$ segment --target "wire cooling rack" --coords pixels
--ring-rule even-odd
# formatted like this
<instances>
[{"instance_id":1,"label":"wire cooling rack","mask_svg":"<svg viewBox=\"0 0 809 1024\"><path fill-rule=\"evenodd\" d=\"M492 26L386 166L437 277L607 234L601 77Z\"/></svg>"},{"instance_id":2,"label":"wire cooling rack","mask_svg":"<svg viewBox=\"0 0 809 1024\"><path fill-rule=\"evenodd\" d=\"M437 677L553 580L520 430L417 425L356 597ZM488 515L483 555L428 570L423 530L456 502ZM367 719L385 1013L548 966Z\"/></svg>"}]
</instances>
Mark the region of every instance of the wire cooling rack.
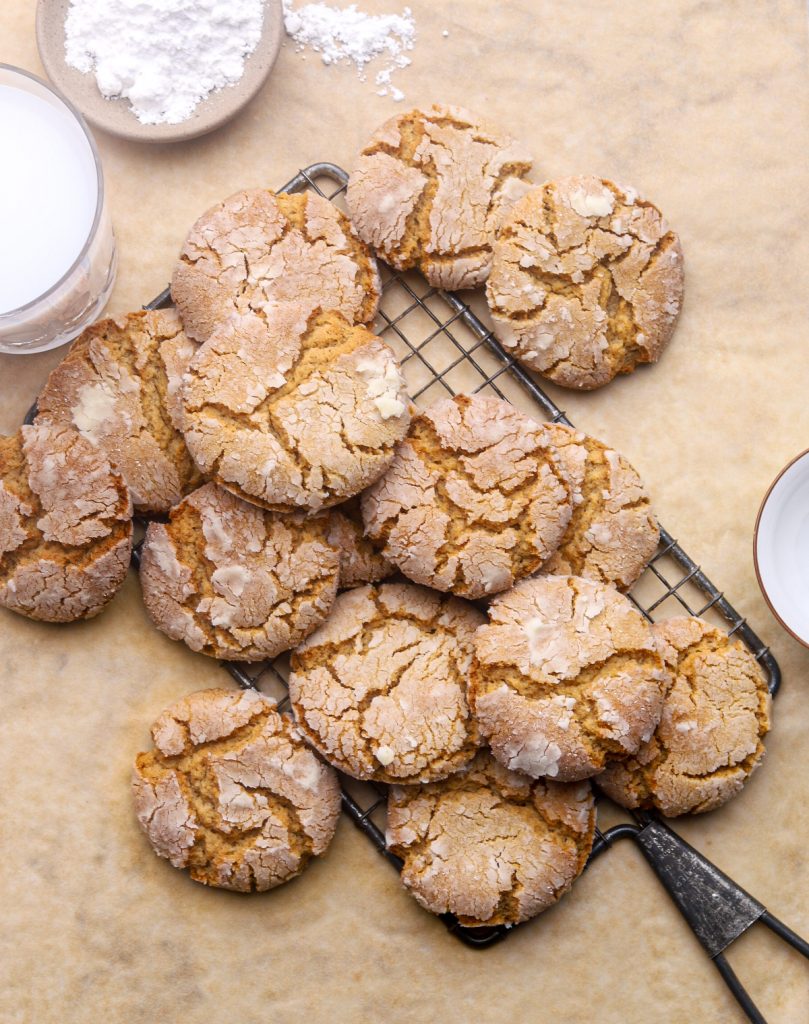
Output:
<instances>
[{"instance_id":1,"label":"wire cooling rack","mask_svg":"<svg viewBox=\"0 0 809 1024\"><path fill-rule=\"evenodd\" d=\"M547 420L571 425L567 417L526 371L510 357L470 307L456 295L431 288L418 273L401 273L381 264L382 296L374 329L397 353L413 402L422 407L459 392L493 394L539 412ZM628 596L650 622L683 612L712 618L745 643L764 669L771 694L776 695L781 679L778 663L748 623L662 526L658 550ZM385 786L358 782L341 775L343 810L398 872L402 862L386 848L383 826L387 794ZM272 662L248 666L225 662L221 663L240 687L261 689L278 699L282 711L290 706L285 686L289 660L283 655ZM310 190L341 206L349 175L339 166L321 161L302 170L280 190L292 194ZM510 927L467 928L447 913L442 919L449 930L470 946L483 948L498 942L514 929ZM597 831L590 862L621 838L637 838L638 826L627 823ZM144 308L157 309L172 304L168 288Z\"/></svg>"}]
</instances>

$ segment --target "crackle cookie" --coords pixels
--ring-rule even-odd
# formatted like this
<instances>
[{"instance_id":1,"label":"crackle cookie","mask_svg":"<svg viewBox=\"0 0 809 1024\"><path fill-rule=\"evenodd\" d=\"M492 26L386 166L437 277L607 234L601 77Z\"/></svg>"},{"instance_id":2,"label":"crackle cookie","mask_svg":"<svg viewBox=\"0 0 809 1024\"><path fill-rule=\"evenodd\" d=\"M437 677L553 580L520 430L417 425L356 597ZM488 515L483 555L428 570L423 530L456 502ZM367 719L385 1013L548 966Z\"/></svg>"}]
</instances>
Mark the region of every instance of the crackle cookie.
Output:
<instances>
[{"instance_id":1,"label":"crackle cookie","mask_svg":"<svg viewBox=\"0 0 809 1024\"><path fill-rule=\"evenodd\" d=\"M338 550L340 558L340 589L349 589L360 585L379 582L395 574L395 567L386 560L374 544L363 533L361 515L358 501L353 500L331 510L327 538L330 544Z\"/></svg>"},{"instance_id":2,"label":"crackle cookie","mask_svg":"<svg viewBox=\"0 0 809 1024\"><path fill-rule=\"evenodd\" d=\"M375 315L379 299L380 285L376 263L345 215L330 202L312 192L296 194L276 194L263 188L239 192L207 211L192 228L184 244L173 275L171 291L188 336L198 342L206 341L217 325L234 315L252 314L262 320L276 307L291 301L305 318L319 311L336 310L353 323L369 323Z\"/></svg>"},{"instance_id":3,"label":"crackle cookie","mask_svg":"<svg viewBox=\"0 0 809 1024\"><path fill-rule=\"evenodd\" d=\"M474 630L485 620L482 614L466 603L413 585L389 583L346 591L337 598L331 616L292 654L289 692L299 729L330 763L355 778L389 782L416 783L441 779L470 761L478 745L478 731L467 704L466 687Z\"/></svg>"},{"instance_id":4,"label":"crackle cookie","mask_svg":"<svg viewBox=\"0 0 809 1024\"><path fill-rule=\"evenodd\" d=\"M475 637L475 653L470 674L469 699L481 731L495 755L506 767L535 777L549 776L565 782L586 778L602 770L608 760L625 758L635 753L652 735L660 719L668 676L652 628L630 601L611 586L572 576L546 576L523 581L512 590L495 598L489 608L490 624L480 628Z\"/></svg>"},{"instance_id":5,"label":"crackle cookie","mask_svg":"<svg viewBox=\"0 0 809 1024\"><path fill-rule=\"evenodd\" d=\"M175 310L136 312L120 318L100 320L80 334L64 360L52 372L38 400L38 419L75 427L85 437L102 448L127 482L136 511L146 513L165 512L202 482L180 432L181 412L178 394L182 378L197 347L185 336Z\"/></svg>"},{"instance_id":6,"label":"crackle cookie","mask_svg":"<svg viewBox=\"0 0 809 1024\"><path fill-rule=\"evenodd\" d=\"M628 589L637 579L657 549L659 538L659 529L644 487L636 471L622 455L595 439L560 424L549 424L547 428L562 464L573 484L571 517L557 549L542 567L543 573L581 576L613 584L623 590Z\"/></svg>"},{"instance_id":7,"label":"crackle cookie","mask_svg":"<svg viewBox=\"0 0 809 1024\"><path fill-rule=\"evenodd\" d=\"M263 320L252 313L235 315L217 329L192 359L182 388L185 440L198 466L219 484L251 502L280 512L302 508L312 512L354 496L378 478L392 461L396 443L405 436L410 419L410 404L393 350L362 326L355 326L335 311L308 317L306 308L290 302L267 311Z\"/></svg>"},{"instance_id":8,"label":"crackle cookie","mask_svg":"<svg viewBox=\"0 0 809 1024\"><path fill-rule=\"evenodd\" d=\"M486 293L497 339L520 361L560 385L587 390L602 387L618 374L632 372L639 363L656 362L670 338L681 307L683 292L683 259L679 240L653 204L637 197L634 191L593 176L576 176L547 183L520 198L504 219L494 249Z\"/></svg>"},{"instance_id":9,"label":"crackle cookie","mask_svg":"<svg viewBox=\"0 0 809 1024\"><path fill-rule=\"evenodd\" d=\"M132 780L136 816L155 852L178 868L187 868L191 877L202 884L243 892L266 891L300 874L312 858L325 852L335 832L340 812L340 791L335 772L312 752L289 719L276 711L275 702L257 692L210 689L192 693L169 707L152 726L154 749L137 755Z\"/></svg>"},{"instance_id":10,"label":"crackle cookie","mask_svg":"<svg viewBox=\"0 0 809 1024\"><path fill-rule=\"evenodd\" d=\"M594 840L595 806L589 782L566 783L532 779L503 767L486 751L480 751L470 765L443 781L422 786L392 786L389 796L386 844L404 863L400 879L424 908L436 914L452 913L467 927L519 924L548 908L567 892L584 867Z\"/></svg>"},{"instance_id":11,"label":"crackle cookie","mask_svg":"<svg viewBox=\"0 0 809 1024\"><path fill-rule=\"evenodd\" d=\"M401 270L417 267L433 286L450 290L475 287L483 283L488 275L495 231L504 212L531 186L524 179L531 167L531 158L519 144L475 115L458 107L434 105L427 110L413 110L388 120L374 134L361 155L348 183L347 200L353 223L361 237L388 263Z\"/></svg>"},{"instance_id":12,"label":"crackle cookie","mask_svg":"<svg viewBox=\"0 0 809 1024\"><path fill-rule=\"evenodd\" d=\"M440 401L414 418L410 430L387 473L361 497L365 533L382 546L383 555L413 581L469 598L478 598L507 589L517 580L536 571L555 550L569 522L572 509L571 484L563 461L570 455L556 456L548 429L517 410L511 404L494 397L461 395Z\"/></svg>"},{"instance_id":13,"label":"crackle cookie","mask_svg":"<svg viewBox=\"0 0 809 1024\"><path fill-rule=\"evenodd\" d=\"M683 617L664 621L654 626L663 654L674 680L666 698L660 723L654 734L630 760L610 765L596 780L605 793L624 807L656 808L668 816L713 810L737 794L764 757L763 738L770 728L771 700L761 668L743 644L698 618Z\"/></svg>"},{"instance_id":14,"label":"crackle cookie","mask_svg":"<svg viewBox=\"0 0 809 1024\"><path fill-rule=\"evenodd\" d=\"M140 573L145 606L155 625L172 639L184 641L192 650L226 660L257 661L272 658L297 644L325 620L335 598L339 576L339 553L327 540L328 523L325 517L280 516L252 506L213 484L205 484L172 509L168 524L149 523L143 548Z\"/></svg>"},{"instance_id":15,"label":"crackle cookie","mask_svg":"<svg viewBox=\"0 0 809 1024\"><path fill-rule=\"evenodd\" d=\"M132 503L123 477L112 469L105 453L70 427L45 422L22 427L15 436L0 437L0 605L34 619L63 623L98 615L124 582L132 549Z\"/></svg>"}]
</instances>

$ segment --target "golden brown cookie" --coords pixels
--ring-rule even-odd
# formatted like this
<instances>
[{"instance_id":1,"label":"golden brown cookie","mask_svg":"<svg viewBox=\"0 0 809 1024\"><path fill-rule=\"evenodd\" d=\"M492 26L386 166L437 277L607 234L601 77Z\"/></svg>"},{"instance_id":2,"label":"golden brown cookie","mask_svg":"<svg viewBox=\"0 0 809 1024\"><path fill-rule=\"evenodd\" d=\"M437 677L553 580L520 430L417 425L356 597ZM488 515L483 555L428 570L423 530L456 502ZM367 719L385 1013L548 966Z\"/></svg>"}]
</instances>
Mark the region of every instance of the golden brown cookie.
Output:
<instances>
[{"instance_id":1,"label":"golden brown cookie","mask_svg":"<svg viewBox=\"0 0 809 1024\"><path fill-rule=\"evenodd\" d=\"M328 521L325 517L280 516L252 506L213 484L205 484L172 509L168 524L149 523L143 548L140 574L145 606L155 625L169 636L208 656L239 661L262 661L291 648L317 628L329 612L336 594L339 575L339 552L327 541Z\"/></svg>"},{"instance_id":2,"label":"golden brown cookie","mask_svg":"<svg viewBox=\"0 0 809 1024\"><path fill-rule=\"evenodd\" d=\"M194 692L165 710L151 728L155 748L136 757L132 785L137 818L155 852L178 868L187 868L191 877L202 884L244 892L268 890L300 874L312 858L325 852L335 832L340 812L340 791L335 773L308 748L289 719L276 711L275 702L257 692L213 689Z\"/></svg>"},{"instance_id":3,"label":"golden brown cookie","mask_svg":"<svg viewBox=\"0 0 809 1024\"><path fill-rule=\"evenodd\" d=\"M340 589L348 589L365 584L379 582L394 574L396 568L387 561L370 539L364 536L360 509L358 501L352 500L330 511L328 542L340 552Z\"/></svg>"},{"instance_id":4,"label":"golden brown cookie","mask_svg":"<svg viewBox=\"0 0 809 1024\"><path fill-rule=\"evenodd\" d=\"M518 200L504 219L493 251L491 272L486 291L496 337L521 362L562 386L589 390L603 386L619 374L632 372L638 364L656 361L669 340L681 307L684 281L682 253L678 236L671 231L657 208L630 189L593 176L576 176L546 183Z\"/></svg>"},{"instance_id":5,"label":"golden brown cookie","mask_svg":"<svg viewBox=\"0 0 809 1024\"><path fill-rule=\"evenodd\" d=\"M399 447L389 471L361 497L365 532L373 540L382 544L383 555L413 581L472 599L502 591L538 569L557 547L571 516L571 491L564 465L555 455L549 430L497 397L462 395L440 401L414 418L407 438Z\"/></svg>"},{"instance_id":6,"label":"golden brown cookie","mask_svg":"<svg viewBox=\"0 0 809 1024\"><path fill-rule=\"evenodd\" d=\"M112 469L105 453L70 427L47 423L22 427L15 436L0 437L0 605L34 619L53 622L66 622L93 617L110 601L125 579L132 550L132 504L124 479Z\"/></svg>"},{"instance_id":7,"label":"golden brown cookie","mask_svg":"<svg viewBox=\"0 0 809 1024\"><path fill-rule=\"evenodd\" d=\"M165 512L202 481L181 435L178 392L182 377L197 347L185 335L175 310L139 311L119 318L100 320L84 331L72 345L66 358L55 368L38 400L38 419L75 427L82 435L101 447L127 482L137 512Z\"/></svg>"},{"instance_id":8,"label":"golden brown cookie","mask_svg":"<svg viewBox=\"0 0 809 1024\"><path fill-rule=\"evenodd\" d=\"M252 314L262 319L278 306L292 302L305 318L319 311L336 310L353 323L370 323L375 314L381 290L375 260L356 234L347 217L330 202L312 192L297 194L276 194L263 188L239 192L207 211L193 226L184 244L171 282L172 295L190 339L205 342L217 326L234 315Z\"/></svg>"},{"instance_id":9,"label":"golden brown cookie","mask_svg":"<svg viewBox=\"0 0 809 1024\"><path fill-rule=\"evenodd\" d=\"M339 503L374 482L393 460L395 444L406 434L411 412L394 352L363 326L354 326L336 311L307 316L306 307L288 303L267 310L263 319L253 314L235 315L215 331L192 359L183 387L185 439L200 469L221 485L253 503L282 512L300 508L313 511Z\"/></svg>"},{"instance_id":10,"label":"golden brown cookie","mask_svg":"<svg viewBox=\"0 0 809 1024\"><path fill-rule=\"evenodd\" d=\"M443 778L470 761L478 745L478 730L470 715L466 697L467 674L472 651L472 634L485 619L473 606L410 584L385 584L346 591L338 597L327 622L292 653L289 692L299 729L330 763L354 777L385 782L425 782Z\"/></svg>"},{"instance_id":11,"label":"golden brown cookie","mask_svg":"<svg viewBox=\"0 0 809 1024\"><path fill-rule=\"evenodd\" d=\"M571 576L547 576L524 581L510 591L495 598L489 608L490 624L480 628L475 637L475 654L470 674L469 700L482 732L499 761L512 770L572 782L598 773L608 760L627 758L651 737L660 719L668 676L651 627L630 601L611 586Z\"/></svg>"},{"instance_id":12,"label":"golden brown cookie","mask_svg":"<svg viewBox=\"0 0 809 1024\"><path fill-rule=\"evenodd\" d=\"M418 267L433 286L452 290L482 285L488 275L495 230L505 210L531 186L523 180L531 168L531 158L519 144L475 115L459 107L435 105L426 110L413 110L388 120L376 131L362 153L348 183L347 200L352 220L360 236L388 263L400 269Z\"/></svg>"},{"instance_id":13,"label":"golden brown cookie","mask_svg":"<svg viewBox=\"0 0 809 1024\"><path fill-rule=\"evenodd\" d=\"M737 794L764 757L763 738L770 728L771 700L761 668L744 644L698 618L684 617L663 621L654 627L673 680L664 704L662 718L653 736L629 760L608 766L596 781L605 793L624 807L656 808L669 817L715 809Z\"/></svg>"},{"instance_id":14,"label":"golden brown cookie","mask_svg":"<svg viewBox=\"0 0 809 1024\"><path fill-rule=\"evenodd\" d=\"M592 847L595 825L595 806L589 782L567 784L531 778L503 768L488 751L480 751L470 765L442 781L426 785L391 787L388 804L387 844L403 860L402 881L419 903L435 914L452 913L467 927L519 924L548 908L567 892L584 867Z\"/></svg>"}]
</instances>

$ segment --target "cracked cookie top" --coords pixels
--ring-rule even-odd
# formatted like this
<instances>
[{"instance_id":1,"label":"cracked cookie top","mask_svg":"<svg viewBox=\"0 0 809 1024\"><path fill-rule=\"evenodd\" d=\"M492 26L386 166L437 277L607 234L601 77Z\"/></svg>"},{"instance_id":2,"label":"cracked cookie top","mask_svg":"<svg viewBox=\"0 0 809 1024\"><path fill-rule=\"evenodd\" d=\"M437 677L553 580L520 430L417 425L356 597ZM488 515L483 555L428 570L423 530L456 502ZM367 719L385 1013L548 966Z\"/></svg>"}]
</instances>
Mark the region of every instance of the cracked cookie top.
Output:
<instances>
[{"instance_id":1,"label":"cracked cookie top","mask_svg":"<svg viewBox=\"0 0 809 1024\"><path fill-rule=\"evenodd\" d=\"M385 475L361 497L366 534L383 545L383 555L413 581L472 599L505 590L517 580L538 570L559 544L571 515L571 485L564 461L571 454L556 456L548 428L528 417L507 402L494 397L461 395L441 401L413 418L410 431Z\"/></svg>"},{"instance_id":2,"label":"cracked cookie top","mask_svg":"<svg viewBox=\"0 0 809 1024\"><path fill-rule=\"evenodd\" d=\"M132 504L124 479L112 469L105 453L70 427L46 422L22 427L15 436L0 437L0 605L37 620L65 622L94 617L114 595L125 579L132 548Z\"/></svg>"},{"instance_id":3,"label":"cracked cookie top","mask_svg":"<svg viewBox=\"0 0 809 1024\"><path fill-rule=\"evenodd\" d=\"M483 735L495 755L506 767L535 777L548 776L565 782L597 774L608 760L627 758L651 737L659 721L668 677L651 626L625 596L610 586L572 576L546 576L523 581L512 590L495 598L489 608L490 624L480 628L475 637L475 653L470 674L469 700Z\"/></svg>"},{"instance_id":4,"label":"cracked cookie top","mask_svg":"<svg viewBox=\"0 0 809 1024\"><path fill-rule=\"evenodd\" d=\"M636 471L622 455L598 441L561 424L549 424L547 428L557 452L573 484L572 499L572 515L557 549L542 567L544 573L559 575L575 575L611 583L623 590L628 589L637 579L657 549L659 538L659 529L644 487Z\"/></svg>"},{"instance_id":5,"label":"cracked cookie top","mask_svg":"<svg viewBox=\"0 0 809 1024\"><path fill-rule=\"evenodd\" d=\"M312 192L291 195L277 194L263 188L239 192L207 211L192 228L184 244L172 278L172 295L189 338L204 342L218 325L234 314L253 314L262 320L277 306L292 302L305 318L318 311L337 310L353 323L370 323L378 305L380 288L376 262L356 234L347 217L329 201Z\"/></svg>"},{"instance_id":6,"label":"cracked cookie top","mask_svg":"<svg viewBox=\"0 0 809 1024\"><path fill-rule=\"evenodd\" d=\"M551 906L567 892L584 867L592 846L595 826L595 806L589 782L565 783L532 779L502 767L487 751L480 751L470 765L445 780L422 786L392 786L388 802L387 844L404 862L400 879L422 906L436 914L452 913L467 927L519 924Z\"/></svg>"},{"instance_id":7,"label":"cracked cookie top","mask_svg":"<svg viewBox=\"0 0 809 1024\"><path fill-rule=\"evenodd\" d=\"M418 268L433 286L453 290L481 285L488 276L495 230L506 209L531 186L523 180L531 168L531 158L519 144L474 114L458 107L434 105L427 110L414 110L388 120L374 134L361 155L348 183L347 198L352 220L360 236L379 253L386 262L399 269Z\"/></svg>"},{"instance_id":8,"label":"cracked cookie top","mask_svg":"<svg viewBox=\"0 0 809 1024\"><path fill-rule=\"evenodd\" d=\"M411 409L393 350L362 326L354 326L337 311L308 315L307 307L290 302L270 309L262 319L252 313L235 315L215 330L192 360L182 388L185 442L202 471L226 488L258 505L280 511L302 508L311 511L334 505L356 494L378 478L392 461L396 443L406 434Z\"/></svg>"},{"instance_id":9,"label":"cracked cookie top","mask_svg":"<svg viewBox=\"0 0 809 1024\"><path fill-rule=\"evenodd\" d=\"M624 807L656 808L669 817L715 809L737 794L764 757L763 738L770 728L771 700L763 673L751 652L742 644L699 618L682 617L661 622L654 627L674 681L665 700L661 720L653 736L627 761L612 765L596 780L605 793Z\"/></svg>"},{"instance_id":10,"label":"cracked cookie top","mask_svg":"<svg viewBox=\"0 0 809 1024\"><path fill-rule=\"evenodd\" d=\"M467 704L466 691L473 632L485 619L473 606L414 585L393 583L359 588L340 594L326 623L292 654L289 692L299 729L330 763L356 778L388 782L425 782L443 778L470 761L478 745L478 733Z\"/></svg>"},{"instance_id":11,"label":"cracked cookie top","mask_svg":"<svg viewBox=\"0 0 809 1024\"><path fill-rule=\"evenodd\" d=\"M248 504L213 484L205 484L172 509L168 523L149 523L143 548L140 575L145 606L155 625L170 637L212 657L243 661L261 661L291 648L318 627L329 612L336 594L339 575L339 553L327 540L328 522L326 517L279 516Z\"/></svg>"},{"instance_id":12,"label":"cracked cookie top","mask_svg":"<svg viewBox=\"0 0 809 1024\"><path fill-rule=\"evenodd\" d=\"M492 267L486 291L497 339L522 362L562 386L584 389L600 388L620 373L629 373L640 363L655 362L669 340L681 307L684 281L682 253L678 236L670 230L657 208L631 190L594 176L576 176L547 183L520 198L504 219L493 252Z\"/></svg>"},{"instance_id":13,"label":"cracked cookie top","mask_svg":"<svg viewBox=\"0 0 809 1024\"><path fill-rule=\"evenodd\" d=\"M101 447L127 482L136 511L148 513L165 512L202 481L180 433L179 386L196 347L185 335L175 310L139 311L119 318L101 320L85 330L73 344L66 358L53 370L38 400L38 419L75 427L82 435Z\"/></svg>"},{"instance_id":14,"label":"cracked cookie top","mask_svg":"<svg viewBox=\"0 0 809 1024\"><path fill-rule=\"evenodd\" d=\"M213 689L194 692L165 710L151 728L155 748L137 755L132 780L136 816L155 852L178 868L187 868L192 879L204 884L243 892L268 890L300 874L314 855L324 854L334 834L340 814L340 791L335 772L310 750L288 718L276 712L275 702L257 692Z\"/></svg>"},{"instance_id":15,"label":"cracked cookie top","mask_svg":"<svg viewBox=\"0 0 809 1024\"><path fill-rule=\"evenodd\" d=\"M384 558L374 543L363 534L359 502L351 501L331 510L328 535L329 543L339 551L340 559L340 589L348 589L364 584L378 582L394 574L396 568Z\"/></svg>"}]
</instances>

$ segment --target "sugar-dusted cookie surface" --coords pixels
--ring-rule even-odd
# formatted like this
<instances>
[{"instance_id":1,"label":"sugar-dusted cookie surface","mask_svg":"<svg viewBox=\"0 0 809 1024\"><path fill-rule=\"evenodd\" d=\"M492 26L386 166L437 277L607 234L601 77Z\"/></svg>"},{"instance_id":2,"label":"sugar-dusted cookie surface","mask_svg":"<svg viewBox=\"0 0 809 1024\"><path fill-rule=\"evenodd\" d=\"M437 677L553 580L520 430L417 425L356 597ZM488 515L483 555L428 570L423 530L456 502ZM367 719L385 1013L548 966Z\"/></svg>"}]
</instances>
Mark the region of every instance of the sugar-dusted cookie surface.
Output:
<instances>
[{"instance_id":1,"label":"sugar-dusted cookie surface","mask_svg":"<svg viewBox=\"0 0 809 1024\"><path fill-rule=\"evenodd\" d=\"M281 516L252 506L213 484L205 484L172 509L168 523L150 523L145 537L140 573L144 602L154 624L171 638L183 641L192 649L217 658L258 662L295 646L324 620L335 598L339 576L339 554L327 540L328 520L324 517Z\"/></svg>"},{"instance_id":2,"label":"sugar-dusted cookie surface","mask_svg":"<svg viewBox=\"0 0 809 1024\"><path fill-rule=\"evenodd\" d=\"M468 696L483 735L497 758L507 767L535 777L547 776L564 782L585 778L600 772L608 760L628 757L651 737L660 719L668 676L651 627L630 601L611 586L573 576L544 576L525 581L494 599L489 608L490 623L477 630Z\"/></svg>"},{"instance_id":3,"label":"sugar-dusted cookie surface","mask_svg":"<svg viewBox=\"0 0 809 1024\"><path fill-rule=\"evenodd\" d=\"M450 290L474 287L483 283L488 275L495 231L504 211L531 186L523 180L531 167L531 157L518 143L474 114L459 107L435 105L425 110L413 110L388 120L377 130L363 150L349 181L347 199L353 222L361 237L386 261L399 269L418 267L432 285Z\"/></svg>"},{"instance_id":4,"label":"sugar-dusted cookie surface","mask_svg":"<svg viewBox=\"0 0 809 1024\"><path fill-rule=\"evenodd\" d=\"M405 436L410 419L410 408L394 352L363 326L354 326L336 311L309 315L306 307L289 302L269 309L262 318L252 313L235 315L216 329L192 360L182 389L185 440L197 464L218 483L253 503L281 511L301 508L311 511L334 505L356 494L378 478L393 460L395 444Z\"/></svg>"},{"instance_id":5,"label":"sugar-dusted cookie surface","mask_svg":"<svg viewBox=\"0 0 809 1024\"><path fill-rule=\"evenodd\" d=\"M441 779L470 761L478 745L478 731L469 711L466 694L474 631L485 619L471 604L412 585L390 583L353 589L340 594L326 623L292 653L289 692L299 729L330 763L356 778L407 784Z\"/></svg>"},{"instance_id":6,"label":"sugar-dusted cookie surface","mask_svg":"<svg viewBox=\"0 0 809 1024\"><path fill-rule=\"evenodd\" d=\"M178 868L187 868L192 879L207 885L244 892L268 890L300 874L313 857L325 852L334 834L340 814L340 791L335 772L311 751L288 718L277 713L274 702L253 690L239 692L212 689L194 692L166 709L151 728L155 748L136 757L132 783L136 816L155 852Z\"/></svg>"},{"instance_id":7,"label":"sugar-dusted cookie surface","mask_svg":"<svg viewBox=\"0 0 809 1024\"><path fill-rule=\"evenodd\" d=\"M443 781L421 786L392 786L388 803L387 844L404 861L401 879L419 903L435 914L452 913L466 926L517 924L548 908L567 892L585 865L594 839L595 806L588 781L566 784L543 779L535 780L502 767L488 751L480 751L471 764Z\"/></svg>"},{"instance_id":8,"label":"sugar-dusted cookie surface","mask_svg":"<svg viewBox=\"0 0 809 1024\"><path fill-rule=\"evenodd\" d=\"M501 399L481 395L462 395L440 401L414 418L407 439L399 445L390 470L361 497L366 534L382 544L383 555L413 581L472 599L507 589L519 579L537 570L557 548L572 512L571 485L562 457L557 459L549 430Z\"/></svg>"},{"instance_id":9,"label":"sugar-dusted cookie surface","mask_svg":"<svg viewBox=\"0 0 809 1024\"><path fill-rule=\"evenodd\" d=\"M377 546L368 538L364 536L360 509L358 500L352 500L331 510L329 523L328 540L338 550L340 557L340 589L348 589L361 585L378 582L387 578L395 573L396 569L380 552Z\"/></svg>"},{"instance_id":10,"label":"sugar-dusted cookie surface","mask_svg":"<svg viewBox=\"0 0 809 1024\"><path fill-rule=\"evenodd\" d=\"M674 681L665 700L661 720L653 736L628 760L608 766L596 781L609 797L626 807L654 807L669 816L713 810L737 794L764 757L763 738L770 728L771 700L761 668L743 644L699 618L683 617L663 621L654 627Z\"/></svg>"},{"instance_id":11,"label":"sugar-dusted cookie surface","mask_svg":"<svg viewBox=\"0 0 809 1024\"><path fill-rule=\"evenodd\" d=\"M369 323L373 318L379 301L380 285L375 261L345 215L327 200L312 192L291 195L274 193L264 188L239 192L207 211L193 226L183 246L172 279L172 297L180 313L187 335L195 341L204 342L218 325L233 315L251 313L260 318L278 305L293 302L306 318L317 311L336 310L353 323Z\"/></svg>"},{"instance_id":12,"label":"sugar-dusted cookie surface","mask_svg":"<svg viewBox=\"0 0 809 1024\"><path fill-rule=\"evenodd\" d=\"M67 356L52 372L38 399L38 419L75 427L84 436L101 447L126 480L137 512L164 512L202 482L180 432L179 386L197 346L187 339L175 310L140 311L118 318L100 320L84 331L72 345Z\"/></svg>"},{"instance_id":13,"label":"sugar-dusted cookie surface","mask_svg":"<svg viewBox=\"0 0 809 1024\"><path fill-rule=\"evenodd\" d=\"M129 492L121 475L112 469L105 453L70 427L49 423L24 426L14 436L0 437L0 605L32 618L52 622L66 622L95 616L114 595L125 579L132 548L132 506Z\"/></svg>"},{"instance_id":14,"label":"sugar-dusted cookie surface","mask_svg":"<svg viewBox=\"0 0 809 1024\"><path fill-rule=\"evenodd\" d=\"M575 176L547 183L523 196L505 216L494 249L486 292L497 338L521 362L557 383L570 388L593 389L605 385L618 374L631 372L640 363L656 362L670 338L682 304L684 279L682 251L678 237L667 225L658 208L629 189L593 176Z\"/></svg>"}]
</instances>

